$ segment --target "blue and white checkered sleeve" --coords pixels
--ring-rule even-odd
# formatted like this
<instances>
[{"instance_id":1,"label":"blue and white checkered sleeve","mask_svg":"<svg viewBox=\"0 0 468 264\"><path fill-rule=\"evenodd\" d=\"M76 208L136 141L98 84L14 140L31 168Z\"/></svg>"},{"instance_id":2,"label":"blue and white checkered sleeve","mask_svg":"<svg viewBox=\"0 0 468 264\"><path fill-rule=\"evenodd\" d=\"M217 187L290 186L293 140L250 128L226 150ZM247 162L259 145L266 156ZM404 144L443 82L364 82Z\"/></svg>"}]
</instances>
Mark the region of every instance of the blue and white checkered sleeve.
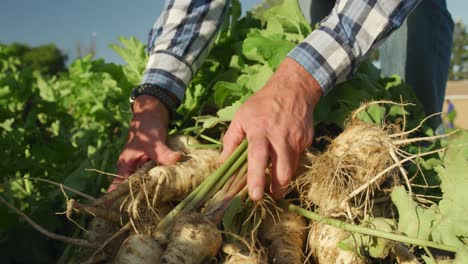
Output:
<instances>
[{"instance_id":1,"label":"blue and white checkered sleeve","mask_svg":"<svg viewBox=\"0 0 468 264\"><path fill-rule=\"evenodd\" d=\"M187 86L194 74L198 69L208 54L210 45L222 21L228 7L228 0L167 0L164 9L150 32L148 43L148 49L150 56L147 66L142 79L142 83L148 83L153 84L172 93L182 100Z\"/></svg>"},{"instance_id":2,"label":"blue and white checkered sleeve","mask_svg":"<svg viewBox=\"0 0 468 264\"><path fill-rule=\"evenodd\" d=\"M329 16L320 23L319 28L313 31L306 39L290 52L289 56L300 64L318 81L324 94L328 93L334 85L347 79L350 75L375 47L389 36L391 32L400 27L404 20L420 1L416 0L342 0L337 2Z\"/></svg>"}]
</instances>

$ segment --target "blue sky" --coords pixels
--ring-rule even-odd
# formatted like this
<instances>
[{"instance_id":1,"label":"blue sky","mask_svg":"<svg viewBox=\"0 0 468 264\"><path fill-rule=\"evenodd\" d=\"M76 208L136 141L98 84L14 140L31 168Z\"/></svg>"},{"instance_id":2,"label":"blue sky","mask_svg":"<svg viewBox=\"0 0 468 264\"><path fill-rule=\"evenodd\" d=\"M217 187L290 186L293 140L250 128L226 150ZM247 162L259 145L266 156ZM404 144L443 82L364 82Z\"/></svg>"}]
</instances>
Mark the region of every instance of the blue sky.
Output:
<instances>
[{"instance_id":1,"label":"blue sky","mask_svg":"<svg viewBox=\"0 0 468 264\"><path fill-rule=\"evenodd\" d=\"M0 9L0 42L8 44L14 42L22 42L34 46L49 43L56 43L72 60L75 56L75 48L78 41L84 44L89 44L94 33L96 37L97 57L104 57L107 61L122 62L114 52L108 48L108 44L116 41L118 36L135 36L146 42L148 32L161 11L164 0L140 0L136 1L120 0L7 0L1 0ZM448 0L448 8L454 18L461 17L466 24L468 21L468 0ZM249 9L257 4L260 0L241 0L244 9Z\"/></svg>"}]
</instances>

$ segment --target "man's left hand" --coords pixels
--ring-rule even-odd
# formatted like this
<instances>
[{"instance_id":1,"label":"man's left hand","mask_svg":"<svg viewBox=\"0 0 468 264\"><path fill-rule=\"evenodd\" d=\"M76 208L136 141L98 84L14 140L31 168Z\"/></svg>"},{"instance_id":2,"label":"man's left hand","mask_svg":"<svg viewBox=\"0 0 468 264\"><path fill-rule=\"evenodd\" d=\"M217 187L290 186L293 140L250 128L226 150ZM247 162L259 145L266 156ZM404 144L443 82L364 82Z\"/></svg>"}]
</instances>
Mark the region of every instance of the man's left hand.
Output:
<instances>
[{"instance_id":1,"label":"man's left hand","mask_svg":"<svg viewBox=\"0 0 468 264\"><path fill-rule=\"evenodd\" d=\"M246 136L249 143L248 148L248 173L247 184L250 198L256 202L263 198L265 183L265 171L270 159L272 164L272 181L270 187L270 191L274 199L280 199L284 197L288 186L297 167L300 155L312 142L314 133L313 122L313 111L322 94L319 84L304 68L291 58L287 57L264 87L247 100L236 113L223 140L224 148L220 158L220 162L225 161Z\"/></svg>"}]
</instances>

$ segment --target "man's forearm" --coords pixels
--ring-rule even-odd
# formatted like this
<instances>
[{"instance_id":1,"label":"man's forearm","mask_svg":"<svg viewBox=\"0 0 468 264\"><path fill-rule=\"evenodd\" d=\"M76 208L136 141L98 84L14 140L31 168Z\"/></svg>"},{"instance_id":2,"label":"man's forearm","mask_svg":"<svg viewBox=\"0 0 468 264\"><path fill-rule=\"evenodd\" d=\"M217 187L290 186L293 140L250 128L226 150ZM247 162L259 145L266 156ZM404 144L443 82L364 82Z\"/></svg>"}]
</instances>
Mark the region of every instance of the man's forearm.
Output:
<instances>
[{"instance_id":1,"label":"man's forearm","mask_svg":"<svg viewBox=\"0 0 468 264\"><path fill-rule=\"evenodd\" d=\"M324 94L328 93L334 85L345 80L370 53L375 48L395 30L400 26L420 0L379 0L373 1L355 0L337 1L330 15L321 23L319 28L313 32L288 55L304 67L319 83Z\"/></svg>"},{"instance_id":2,"label":"man's forearm","mask_svg":"<svg viewBox=\"0 0 468 264\"><path fill-rule=\"evenodd\" d=\"M206 57L211 43L222 22L228 6L228 0L204 0L206 1L195 0L189 1L185 0L167 0L164 9L155 24L150 33L148 47L150 58L142 79L142 83L150 83L167 90L177 96L181 102L187 85Z\"/></svg>"}]
</instances>

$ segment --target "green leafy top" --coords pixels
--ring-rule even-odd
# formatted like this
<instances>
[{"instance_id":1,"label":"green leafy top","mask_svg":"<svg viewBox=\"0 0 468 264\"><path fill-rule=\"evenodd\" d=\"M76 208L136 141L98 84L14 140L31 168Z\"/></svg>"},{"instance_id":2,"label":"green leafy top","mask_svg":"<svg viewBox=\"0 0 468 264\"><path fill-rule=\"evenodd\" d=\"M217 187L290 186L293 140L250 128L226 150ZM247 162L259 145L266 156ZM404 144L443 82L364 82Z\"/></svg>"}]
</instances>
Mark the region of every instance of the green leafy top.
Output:
<instances>
[{"instance_id":1,"label":"green leafy top","mask_svg":"<svg viewBox=\"0 0 468 264\"><path fill-rule=\"evenodd\" d=\"M402 186L394 189L391 195L393 203L397 206L399 215L398 230L409 236L414 237L431 240L437 242L458 247L460 251L457 255L457 261L465 264L468 260L468 219L465 213L468 209L467 203L468 195L466 191L468 188L468 132L464 131L459 133L450 140L443 161L443 165L439 165L434 169L438 172L441 183L441 187L443 194L442 198L438 204L425 209L412 200Z\"/></svg>"},{"instance_id":2,"label":"green leafy top","mask_svg":"<svg viewBox=\"0 0 468 264\"><path fill-rule=\"evenodd\" d=\"M240 19L236 16L231 16L231 24L224 29L214 46L214 52L194 79L187 90L185 100L178 112L185 120L177 124L182 127L191 126L190 120L193 116L205 129L227 124L232 118L235 112L242 103L265 84L282 61L293 48L310 34L311 29L301 12L295 0L265 1L245 17ZM362 102L374 100L388 99L398 102L403 101L417 104L417 100L411 88L404 84L398 76L381 77L378 69L369 62L364 62L348 81L336 86L333 91L321 99L315 110L314 121L316 125L334 125L343 129L345 120L353 110L359 107ZM413 120L419 120L424 116L422 108L418 106L402 108L397 106L385 109L376 105L361 113L360 118L365 121L373 123L382 124L389 116L393 121L405 115ZM217 53L220 47L232 52ZM243 31L239 30L239 25L250 25ZM413 127L418 124L412 121L407 126ZM207 108L211 110L206 116L205 112Z\"/></svg>"}]
</instances>

